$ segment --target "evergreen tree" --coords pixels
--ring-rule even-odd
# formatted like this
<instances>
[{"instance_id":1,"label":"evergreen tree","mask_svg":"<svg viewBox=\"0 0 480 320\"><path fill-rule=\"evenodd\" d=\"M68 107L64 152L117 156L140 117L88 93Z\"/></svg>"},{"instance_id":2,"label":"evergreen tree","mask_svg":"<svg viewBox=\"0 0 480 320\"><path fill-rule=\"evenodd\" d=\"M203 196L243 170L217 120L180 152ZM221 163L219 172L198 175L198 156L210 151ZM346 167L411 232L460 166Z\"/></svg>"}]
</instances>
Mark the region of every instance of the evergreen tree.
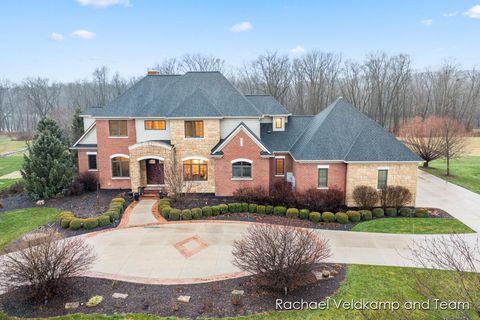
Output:
<instances>
[{"instance_id":1,"label":"evergreen tree","mask_svg":"<svg viewBox=\"0 0 480 320\"><path fill-rule=\"evenodd\" d=\"M73 143L77 141L82 135L84 132L84 126L83 119L84 118L80 117L81 109L80 107L77 107L73 116L71 129L72 137L72 141Z\"/></svg>"},{"instance_id":2,"label":"evergreen tree","mask_svg":"<svg viewBox=\"0 0 480 320\"><path fill-rule=\"evenodd\" d=\"M22 172L22 176L25 181L25 189L28 197L33 200L48 199L53 197L59 194L70 185L73 179L75 170L72 156L60 129L54 120L50 119L44 118L38 124L36 133L32 142L28 144L28 151L24 156L24 162Z\"/></svg>"}]
</instances>

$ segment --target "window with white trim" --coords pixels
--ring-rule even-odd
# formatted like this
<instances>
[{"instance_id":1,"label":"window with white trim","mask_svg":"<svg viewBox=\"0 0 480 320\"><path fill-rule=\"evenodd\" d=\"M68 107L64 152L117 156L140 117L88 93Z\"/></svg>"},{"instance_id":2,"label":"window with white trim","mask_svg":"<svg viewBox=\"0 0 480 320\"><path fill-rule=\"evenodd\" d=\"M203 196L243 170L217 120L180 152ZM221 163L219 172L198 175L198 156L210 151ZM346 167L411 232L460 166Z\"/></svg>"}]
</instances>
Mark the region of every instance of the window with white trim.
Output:
<instances>
[{"instance_id":1,"label":"window with white trim","mask_svg":"<svg viewBox=\"0 0 480 320\"><path fill-rule=\"evenodd\" d=\"M97 170L97 154L93 153L89 154L87 154L88 160L88 170Z\"/></svg>"},{"instance_id":2,"label":"window with white trim","mask_svg":"<svg viewBox=\"0 0 480 320\"><path fill-rule=\"evenodd\" d=\"M328 188L328 168L326 167L318 167L318 188Z\"/></svg>"},{"instance_id":3,"label":"window with white trim","mask_svg":"<svg viewBox=\"0 0 480 320\"><path fill-rule=\"evenodd\" d=\"M116 178L123 177L129 177L129 158L118 156L117 157L113 157L111 160L112 168L112 177Z\"/></svg>"},{"instance_id":4,"label":"window with white trim","mask_svg":"<svg viewBox=\"0 0 480 320\"><path fill-rule=\"evenodd\" d=\"M128 136L127 129L127 121L125 120L109 120L109 133L110 137L126 137Z\"/></svg>"},{"instance_id":5,"label":"window with white trim","mask_svg":"<svg viewBox=\"0 0 480 320\"><path fill-rule=\"evenodd\" d=\"M285 174L285 159L283 158L275 158L275 175L278 176L284 176Z\"/></svg>"},{"instance_id":6,"label":"window with white trim","mask_svg":"<svg viewBox=\"0 0 480 320\"><path fill-rule=\"evenodd\" d=\"M239 161L232 163L232 178L251 178L252 176L252 164L248 162L244 161Z\"/></svg>"},{"instance_id":7,"label":"window with white trim","mask_svg":"<svg viewBox=\"0 0 480 320\"><path fill-rule=\"evenodd\" d=\"M377 189L384 189L387 187L388 177L388 169L379 169L378 172L377 185Z\"/></svg>"}]
</instances>

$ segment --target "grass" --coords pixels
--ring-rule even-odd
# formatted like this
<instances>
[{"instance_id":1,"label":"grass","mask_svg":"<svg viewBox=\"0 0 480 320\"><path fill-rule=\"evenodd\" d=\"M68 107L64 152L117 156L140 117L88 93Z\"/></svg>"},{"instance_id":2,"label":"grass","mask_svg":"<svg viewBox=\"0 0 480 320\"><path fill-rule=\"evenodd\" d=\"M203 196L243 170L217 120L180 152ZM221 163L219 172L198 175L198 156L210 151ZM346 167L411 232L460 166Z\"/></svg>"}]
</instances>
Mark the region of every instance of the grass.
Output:
<instances>
[{"instance_id":1,"label":"grass","mask_svg":"<svg viewBox=\"0 0 480 320\"><path fill-rule=\"evenodd\" d=\"M41 226L54 221L60 211L59 209L47 208L29 208L25 209L13 210L0 213L0 251L1 253L4 249L11 241L16 239L22 235Z\"/></svg>"},{"instance_id":2,"label":"grass","mask_svg":"<svg viewBox=\"0 0 480 320\"><path fill-rule=\"evenodd\" d=\"M8 188L12 185L18 180L14 179L0 179L0 192Z\"/></svg>"},{"instance_id":3,"label":"grass","mask_svg":"<svg viewBox=\"0 0 480 320\"><path fill-rule=\"evenodd\" d=\"M457 219L443 218L385 218L383 219L379 219L362 222L354 226L352 230L354 231L367 232L386 233L409 234L437 234L460 233L472 233L476 232Z\"/></svg>"},{"instance_id":4,"label":"grass","mask_svg":"<svg viewBox=\"0 0 480 320\"><path fill-rule=\"evenodd\" d=\"M11 156L3 158L0 158L0 176L2 176L21 169L24 160L23 155L14 155L16 156Z\"/></svg>"},{"instance_id":5,"label":"grass","mask_svg":"<svg viewBox=\"0 0 480 320\"><path fill-rule=\"evenodd\" d=\"M480 156L466 156L458 159L450 160L450 176L446 176L446 160L440 159L430 162L428 168L420 167L421 169L438 177L477 193L480 193Z\"/></svg>"},{"instance_id":6,"label":"grass","mask_svg":"<svg viewBox=\"0 0 480 320\"><path fill-rule=\"evenodd\" d=\"M2 154L22 149L26 147L26 141L16 141L5 135L0 135L0 154Z\"/></svg>"},{"instance_id":7,"label":"grass","mask_svg":"<svg viewBox=\"0 0 480 320\"><path fill-rule=\"evenodd\" d=\"M296 319L363 319L361 312L357 310L346 310L342 308L336 308L333 301L347 301L364 299L368 301L424 301L428 299L417 291L416 276L442 287L451 285L452 277L447 276L450 271L435 270L431 271L409 268L376 266L350 265L347 270L346 277L336 294L331 298L329 308L325 310L310 310L275 312L264 313L247 317L227 318L231 319L266 320L285 319L289 320ZM126 315L116 315L108 316L97 314L85 315L81 314L50 318L61 320L120 319L148 320L155 319L167 319L162 317L144 314ZM407 311L409 319L433 319L459 318L463 316L455 311L441 310L436 310L421 311ZM368 314L370 319L385 319L394 316L388 311L375 311ZM459 297L445 289L445 296L441 299L458 301ZM472 274L471 277L479 277L479 274ZM472 313L472 318L476 317Z\"/></svg>"}]
</instances>

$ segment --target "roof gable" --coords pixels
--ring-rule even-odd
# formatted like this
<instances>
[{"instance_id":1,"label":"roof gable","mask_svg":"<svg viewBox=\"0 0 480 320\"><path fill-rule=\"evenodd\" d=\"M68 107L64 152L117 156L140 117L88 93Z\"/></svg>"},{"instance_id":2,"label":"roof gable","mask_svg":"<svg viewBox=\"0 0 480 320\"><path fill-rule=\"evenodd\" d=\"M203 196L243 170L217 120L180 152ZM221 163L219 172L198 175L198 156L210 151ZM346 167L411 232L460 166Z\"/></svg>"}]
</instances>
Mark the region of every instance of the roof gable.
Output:
<instances>
[{"instance_id":1,"label":"roof gable","mask_svg":"<svg viewBox=\"0 0 480 320\"><path fill-rule=\"evenodd\" d=\"M268 148L255 134L244 122L242 122L224 139L223 139L212 149L211 154L214 155L221 155L223 154L222 150L238 133L242 131L246 133L259 147L262 151L261 150L262 155L270 155L271 151Z\"/></svg>"}]
</instances>

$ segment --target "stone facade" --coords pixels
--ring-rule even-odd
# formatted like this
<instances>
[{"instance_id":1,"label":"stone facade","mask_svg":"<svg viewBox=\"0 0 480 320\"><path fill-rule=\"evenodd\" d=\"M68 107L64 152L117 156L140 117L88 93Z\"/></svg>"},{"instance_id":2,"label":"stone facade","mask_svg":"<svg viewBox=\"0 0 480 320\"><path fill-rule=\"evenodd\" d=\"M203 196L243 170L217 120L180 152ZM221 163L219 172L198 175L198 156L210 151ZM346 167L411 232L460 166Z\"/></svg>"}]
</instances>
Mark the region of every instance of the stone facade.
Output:
<instances>
[{"instance_id":1,"label":"stone facade","mask_svg":"<svg viewBox=\"0 0 480 320\"><path fill-rule=\"evenodd\" d=\"M365 185L377 188L378 172L379 168L383 168L388 169L387 185L400 185L409 189L413 195L412 200L408 205L415 206L417 182L417 173L418 163L349 163L347 166L346 193L346 205L351 206L357 206L353 199L353 191L356 186Z\"/></svg>"}]
</instances>

